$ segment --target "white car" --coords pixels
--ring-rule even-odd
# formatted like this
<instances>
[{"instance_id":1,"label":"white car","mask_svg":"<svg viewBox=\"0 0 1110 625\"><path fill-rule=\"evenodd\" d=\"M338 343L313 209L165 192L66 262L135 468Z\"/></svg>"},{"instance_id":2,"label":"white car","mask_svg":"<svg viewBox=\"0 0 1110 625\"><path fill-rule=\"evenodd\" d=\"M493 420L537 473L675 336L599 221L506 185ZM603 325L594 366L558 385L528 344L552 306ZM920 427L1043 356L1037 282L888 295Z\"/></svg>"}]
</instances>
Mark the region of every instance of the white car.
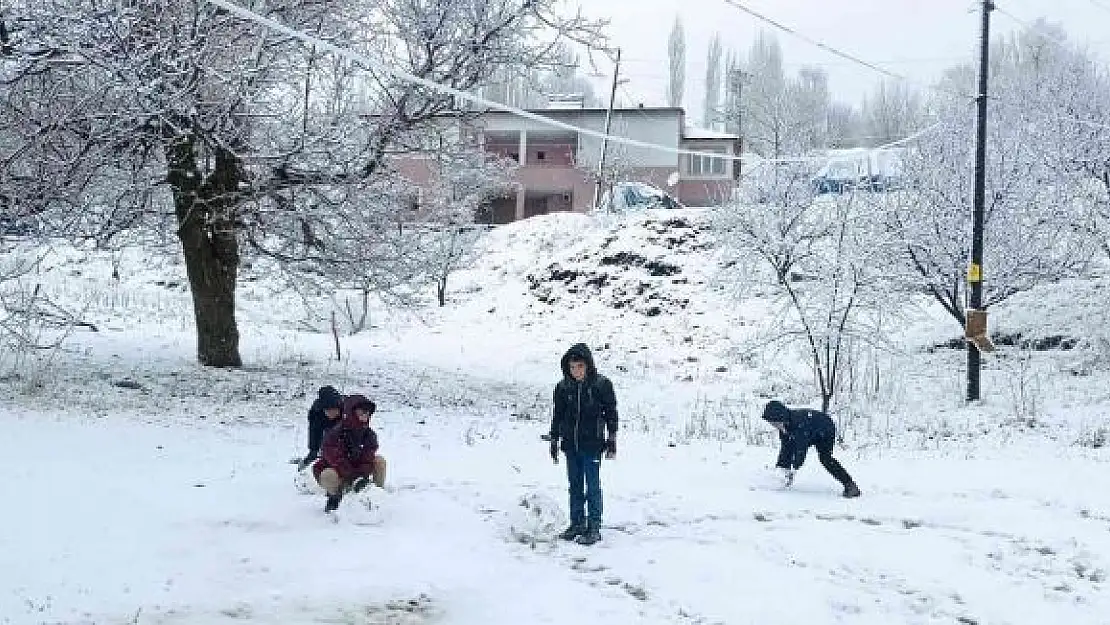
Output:
<instances>
[{"instance_id":1,"label":"white car","mask_svg":"<svg viewBox=\"0 0 1110 625\"><path fill-rule=\"evenodd\" d=\"M615 184L610 193L606 192L600 200L598 210L604 212L619 212L627 210L662 209L682 209L686 208L683 204L669 194L649 184L636 182L623 182Z\"/></svg>"}]
</instances>

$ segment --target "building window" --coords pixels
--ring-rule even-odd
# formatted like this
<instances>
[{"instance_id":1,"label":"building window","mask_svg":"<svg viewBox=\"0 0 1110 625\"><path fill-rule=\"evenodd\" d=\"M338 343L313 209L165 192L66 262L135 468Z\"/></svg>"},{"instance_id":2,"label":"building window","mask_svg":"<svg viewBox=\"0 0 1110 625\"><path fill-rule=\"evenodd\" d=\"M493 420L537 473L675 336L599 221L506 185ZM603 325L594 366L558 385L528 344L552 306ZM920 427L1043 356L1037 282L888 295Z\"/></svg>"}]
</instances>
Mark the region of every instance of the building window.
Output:
<instances>
[{"instance_id":1,"label":"building window","mask_svg":"<svg viewBox=\"0 0 1110 625\"><path fill-rule=\"evenodd\" d=\"M508 154L508 158L514 161L519 162L519 154L516 152L509 152Z\"/></svg>"},{"instance_id":2,"label":"building window","mask_svg":"<svg viewBox=\"0 0 1110 625\"><path fill-rule=\"evenodd\" d=\"M685 160L686 170L686 174L696 177L722 177L726 175L727 169L727 159L698 155L686 155ZM700 152L709 152L713 153L726 154L725 150L718 148L695 148L694 150Z\"/></svg>"},{"instance_id":3,"label":"building window","mask_svg":"<svg viewBox=\"0 0 1110 625\"><path fill-rule=\"evenodd\" d=\"M536 154L536 159L540 161L546 160L545 159L546 155L544 151L538 151Z\"/></svg>"}]
</instances>

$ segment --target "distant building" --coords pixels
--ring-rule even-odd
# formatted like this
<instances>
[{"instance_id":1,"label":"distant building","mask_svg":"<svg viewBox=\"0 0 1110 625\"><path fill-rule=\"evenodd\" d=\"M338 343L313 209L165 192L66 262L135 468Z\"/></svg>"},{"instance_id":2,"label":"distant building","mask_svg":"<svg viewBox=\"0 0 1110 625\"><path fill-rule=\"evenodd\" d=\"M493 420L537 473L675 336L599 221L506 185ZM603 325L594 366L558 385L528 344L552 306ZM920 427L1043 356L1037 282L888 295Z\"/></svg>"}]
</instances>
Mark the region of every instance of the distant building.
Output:
<instances>
[{"instance_id":1,"label":"distant building","mask_svg":"<svg viewBox=\"0 0 1110 625\"><path fill-rule=\"evenodd\" d=\"M595 204L595 183L602 144L600 138L499 111L469 112L460 134L489 152L518 162L515 193L494 202L485 218L494 223L505 223L537 215L563 211L585 212ZM609 140L606 161L606 178L613 182L644 182L660 188L688 206L713 206L729 200L740 174L739 161L725 157L740 154L740 138L733 134L686 127L683 108L615 108L609 134L669 148L722 155L722 159L699 155L679 155L672 151L631 146ZM607 108L583 108L581 96L552 97L553 108L537 109L529 112L580 128L604 132ZM436 168L428 158L409 154L396 165L419 188L435 184Z\"/></svg>"},{"instance_id":2,"label":"distant building","mask_svg":"<svg viewBox=\"0 0 1110 625\"><path fill-rule=\"evenodd\" d=\"M562 129L501 111L489 111L479 115L475 124L481 141L487 151L517 161L520 167L517 174L519 187L514 197L504 198L493 205L492 222L501 223L552 212L589 210L595 201L595 177L603 143L600 138ZM645 182L663 189L688 206L711 206L729 199L739 173L738 163L734 159L676 154L668 151L631 146L609 141L605 168L614 170L621 181ZM740 154L740 141L737 135L685 127L683 108L616 108L612 115L610 134L671 148L726 155ZM536 114L574 126L604 132L607 109L575 107L575 102L559 101L557 107L530 111Z\"/></svg>"}]
</instances>

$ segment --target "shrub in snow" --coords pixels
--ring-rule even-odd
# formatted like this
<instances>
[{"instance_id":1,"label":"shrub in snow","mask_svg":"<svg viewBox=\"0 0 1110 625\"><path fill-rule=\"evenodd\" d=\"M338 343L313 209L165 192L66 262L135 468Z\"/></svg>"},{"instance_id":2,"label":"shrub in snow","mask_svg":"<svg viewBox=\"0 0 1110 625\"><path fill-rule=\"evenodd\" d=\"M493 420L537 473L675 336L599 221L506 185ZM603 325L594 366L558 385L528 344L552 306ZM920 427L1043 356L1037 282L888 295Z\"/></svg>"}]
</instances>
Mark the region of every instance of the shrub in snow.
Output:
<instances>
[{"instance_id":1,"label":"shrub in snow","mask_svg":"<svg viewBox=\"0 0 1110 625\"><path fill-rule=\"evenodd\" d=\"M896 320L899 310L891 303L892 283L886 271L889 259L888 244L875 226L877 217L872 207L850 195L826 201L814 201L811 190L800 184L801 177L784 175L768 189L772 200L765 204L738 203L719 213L714 224L724 250L735 257L728 271L736 276L737 294L742 297L754 285L770 293L778 309L768 322L765 346L786 345L798 349L811 370L823 411L828 411L842 385L854 351L860 347L883 348L888 342L884 321Z\"/></svg>"},{"instance_id":2,"label":"shrub in snow","mask_svg":"<svg viewBox=\"0 0 1110 625\"><path fill-rule=\"evenodd\" d=\"M1110 427L1102 426L1087 429L1081 433L1076 442L1077 445L1094 449L1102 449L1106 447L1110 444Z\"/></svg>"}]
</instances>

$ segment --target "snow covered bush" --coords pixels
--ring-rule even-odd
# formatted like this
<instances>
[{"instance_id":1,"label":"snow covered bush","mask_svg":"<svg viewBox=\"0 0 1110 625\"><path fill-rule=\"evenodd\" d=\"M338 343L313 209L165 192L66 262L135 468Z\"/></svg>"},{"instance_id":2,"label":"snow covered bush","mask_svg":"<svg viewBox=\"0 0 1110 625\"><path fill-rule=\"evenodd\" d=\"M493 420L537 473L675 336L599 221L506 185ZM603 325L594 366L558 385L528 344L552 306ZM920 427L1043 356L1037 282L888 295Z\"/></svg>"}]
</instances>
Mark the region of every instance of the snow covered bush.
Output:
<instances>
[{"instance_id":1,"label":"snow covered bush","mask_svg":"<svg viewBox=\"0 0 1110 625\"><path fill-rule=\"evenodd\" d=\"M45 387L45 379L52 368L57 351L68 336L80 326L96 331L96 326L81 319L81 316L53 301L40 283L32 279L33 274L49 251L49 245L35 246L33 242L18 244L6 241L0 234L0 376L13 376L22 380L27 391L36 392Z\"/></svg>"},{"instance_id":2,"label":"snow covered bush","mask_svg":"<svg viewBox=\"0 0 1110 625\"><path fill-rule=\"evenodd\" d=\"M753 283L772 295L778 309L764 335L765 345L786 344L799 351L812 376L823 410L828 410L841 387L853 345L879 345L885 342L881 325L894 317L899 303L891 301L891 280L886 271L888 248L868 204L858 201L853 194L815 201L811 185L801 171L786 167L777 175L769 176L761 194L766 203L737 203L718 212L715 223L721 243L733 256L728 271L749 287Z\"/></svg>"}]
</instances>

